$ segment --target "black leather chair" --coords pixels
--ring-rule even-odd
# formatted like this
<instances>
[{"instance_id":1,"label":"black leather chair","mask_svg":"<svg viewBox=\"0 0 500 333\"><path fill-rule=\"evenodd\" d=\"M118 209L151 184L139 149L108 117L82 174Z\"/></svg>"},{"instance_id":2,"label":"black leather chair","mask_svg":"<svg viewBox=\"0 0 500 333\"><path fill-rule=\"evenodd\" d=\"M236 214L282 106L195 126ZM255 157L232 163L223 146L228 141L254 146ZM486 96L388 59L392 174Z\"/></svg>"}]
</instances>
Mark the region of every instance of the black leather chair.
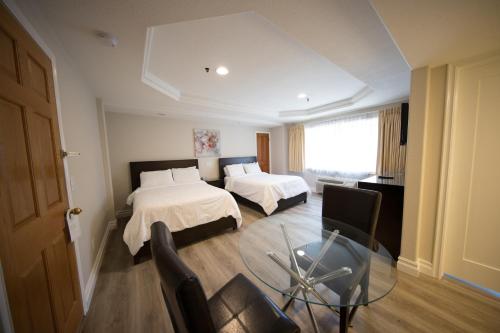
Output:
<instances>
[{"instance_id":1,"label":"black leather chair","mask_svg":"<svg viewBox=\"0 0 500 333\"><path fill-rule=\"evenodd\" d=\"M338 294L342 302L346 302L351 299L358 285L362 288L358 301L367 305L370 265L368 260L358 259L370 255L367 248L376 250L377 244L374 238L382 196L379 192L361 189L330 185L325 185L323 191L322 216L329 219L323 219L323 229L330 231L339 230L340 234L353 241L348 244L336 241L329 250L335 253L331 256L326 256L321 265L316 269L315 274L322 275L344 266L349 266L352 270L352 274L324 283L326 287ZM299 265L306 270L311 265L311 261L305 258L316 258L323 245L323 241L306 245L296 249L304 251L307 255L296 259ZM347 328L357 309L356 305L351 309L344 307L340 307L340 332L347 332ZM291 285L297 284L295 280L291 279ZM361 235L358 230L364 231ZM357 256L358 260L352 260Z\"/></svg>"},{"instance_id":2,"label":"black leather chair","mask_svg":"<svg viewBox=\"0 0 500 333\"><path fill-rule=\"evenodd\" d=\"M156 222L151 227L151 248L152 256L160 277L162 293L172 322L175 333L247 332L278 332L291 333L300 332L300 328L248 279L241 274L237 275L223 287L208 301L197 276L183 262L179 257L170 232L164 223Z\"/></svg>"},{"instance_id":3,"label":"black leather chair","mask_svg":"<svg viewBox=\"0 0 500 333\"><path fill-rule=\"evenodd\" d=\"M375 233L381 204L382 196L380 192L369 190L331 185L325 185L323 191L322 216L331 219L339 221L348 226L344 227L342 224L334 225L328 224L325 219L323 222L323 229L330 230L338 229L340 233L346 235L351 238L352 232L352 227L363 231L370 238L363 240L359 240L359 243L373 249L376 247L375 238Z\"/></svg>"}]
</instances>

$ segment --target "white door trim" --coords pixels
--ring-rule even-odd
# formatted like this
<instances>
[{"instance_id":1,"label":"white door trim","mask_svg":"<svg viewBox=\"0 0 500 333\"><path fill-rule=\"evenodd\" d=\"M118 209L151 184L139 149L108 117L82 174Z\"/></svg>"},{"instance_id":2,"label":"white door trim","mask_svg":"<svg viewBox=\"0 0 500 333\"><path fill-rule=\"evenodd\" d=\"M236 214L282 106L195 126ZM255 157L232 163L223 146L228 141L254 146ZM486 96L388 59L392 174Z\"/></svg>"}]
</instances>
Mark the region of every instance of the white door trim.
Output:
<instances>
[{"instance_id":1,"label":"white door trim","mask_svg":"<svg viewBox=\"0 0 500 333\"><path fill-rule=\"evenodd\" d=\"M457 86L456 73L460 70L464 68L477 65L488 62L497 57L500 57L500 49L486 54L456 62L452 64L448 65L444 124L441 163L438 204L436 220L435 239L433 251L433 267L432 272L433 276L440 279L444 277L445 256L447 224L449 211L449 203L447 196L451 186L449 179L449 175L453 174L453 167L450 163L453 157L454 140L453 139L453 127L456 114L456 94Z\"/></svg>"},{"instance_id":2,"label":"white door trim","mask_svg":"<svg viewBox=\"0 0 500 333\"><path fill-rule=\"evenodd\" d=\"M455 95L455 65L448 65L447 71L445 104L442 148L440 174L439 177L440 181L439 183L438 202L436 218L435 239L433 251L433 265L432 276L439 278L443 278L443 260L446 235L445 223L446 211L446 196L449 190L449 185L448 178L450 166L451 136Z\"/></svg>"},{"instance_id":3,"label":"white door trim","mask_svg":"<svg viewBox=\"0 0 500 333\"><path fill-rule=\"evenodd\" d=\"M62 122L60 94L58 80L56 59L55 55L26 17L22 12L19 7L15 4L13 0L2 0L7 7L12 13L23 27L46 54L50 59L52 63L54 86L59 129L61 145L61 150L66 150L66 147ZM83 277L82 270L81 257L78 244L78 239L74 241L76 259L77 263L80 286L80 291L82 298L82 303L84 299L85 283ZM67 159L63 159L63 163L66 182L66 189L69 207L73 207L73 202L72 193L70 185L70 179ZM80 223L77 219L75 223ZM76 215L74 218L79 219Z\"/></svg>"}]
</instances>

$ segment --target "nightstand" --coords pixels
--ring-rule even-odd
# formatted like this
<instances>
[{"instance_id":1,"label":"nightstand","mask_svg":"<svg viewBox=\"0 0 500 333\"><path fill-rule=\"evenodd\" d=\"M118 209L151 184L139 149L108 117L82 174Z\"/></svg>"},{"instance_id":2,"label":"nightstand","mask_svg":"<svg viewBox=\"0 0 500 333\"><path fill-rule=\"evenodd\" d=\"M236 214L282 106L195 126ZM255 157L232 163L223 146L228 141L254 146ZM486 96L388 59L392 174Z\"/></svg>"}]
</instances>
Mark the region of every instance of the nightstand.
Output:
<instances>
[{"instance_id":1,"label":"nightstand","mask_svg":"<svg viewBox=\"0 0 500 333\"><path fill-rule=\"evenodd\" d=\"M221 188L224 188L224 180L222 179L219 179L215 180L207 180L206 182L210 185Z\"/></svg>"}]
</instances>

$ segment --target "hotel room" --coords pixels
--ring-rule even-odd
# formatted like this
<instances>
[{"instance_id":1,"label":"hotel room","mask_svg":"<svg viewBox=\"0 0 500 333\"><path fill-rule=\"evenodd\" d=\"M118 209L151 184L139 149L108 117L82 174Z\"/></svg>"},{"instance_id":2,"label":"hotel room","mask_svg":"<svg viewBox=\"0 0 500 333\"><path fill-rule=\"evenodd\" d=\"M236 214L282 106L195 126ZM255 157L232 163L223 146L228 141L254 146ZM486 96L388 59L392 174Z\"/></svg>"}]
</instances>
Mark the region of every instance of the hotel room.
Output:
<instances>
[{"instance_id":1,"label":"hotel room","mask_svg":"<svg viewBox=\"0 0 500 333\"><path fill-rule=\"evenodd\" d=\"M423 0L237 1L0 0L0 333L29 332L485 332L500 332L500 207L498 198L500 158L500 2L496 0Z\"/></svg>"}]
</instances>

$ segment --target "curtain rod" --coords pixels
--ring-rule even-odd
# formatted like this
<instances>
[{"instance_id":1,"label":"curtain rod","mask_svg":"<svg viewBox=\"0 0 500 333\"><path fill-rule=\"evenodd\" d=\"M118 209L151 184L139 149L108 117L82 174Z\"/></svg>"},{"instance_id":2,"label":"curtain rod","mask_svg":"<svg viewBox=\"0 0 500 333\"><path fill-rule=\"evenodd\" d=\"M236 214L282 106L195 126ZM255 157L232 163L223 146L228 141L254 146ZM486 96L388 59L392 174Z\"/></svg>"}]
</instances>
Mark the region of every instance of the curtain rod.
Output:
<instances>
[{"instance_id":1,"label":"curtain rod","mask_svg":"<svg viewBox=\"0 0 500 333\"><path fill-rule=\"evenodd\" d=\"M319 124L335 120L347 118L365 114L377 113L383 109L401 105L402 103L409 102L406 100L402 100L393 103L385 104L368 108L355 110L353 111L348 111L327 117L312 120L300 123L306 126Z\"/></svg>"}]
</instances>

